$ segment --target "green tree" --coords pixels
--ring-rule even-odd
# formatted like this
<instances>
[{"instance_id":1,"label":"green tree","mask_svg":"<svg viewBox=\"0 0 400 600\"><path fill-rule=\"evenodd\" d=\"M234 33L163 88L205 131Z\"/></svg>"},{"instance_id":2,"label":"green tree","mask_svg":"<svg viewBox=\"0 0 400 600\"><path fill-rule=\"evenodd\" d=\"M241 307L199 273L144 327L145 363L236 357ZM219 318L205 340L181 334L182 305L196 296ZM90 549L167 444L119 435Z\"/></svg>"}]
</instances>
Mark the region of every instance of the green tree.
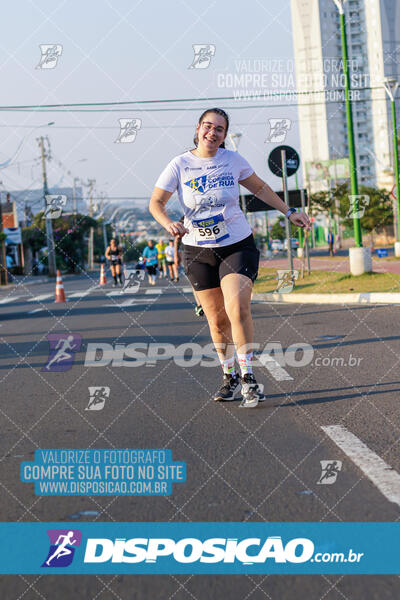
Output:
<instances>
[{"instance_id":1,"label":"green tree","mask_svg":"<svg viewBox=\"0 0 400 600\"><path fill-rule=\"evenodd\" d=\"M393 207L389 192L385 190L365 186L361 186L359 194L365 197L359 199L359 209L363 215L360 222L363 230L370 233L380 228L384 228L393 223ZM340 206L340 215L345 225L349 227L353 227L353 220L352 211L349 194L342 199Z\"/></svg>"},{"instance_id":2,"label":"green tree","mask_svg":"<svg viewBox=\"0 0 400 600\"><path fill-rule=\"evenodd\" d=\"M98 225L95 219L85 215L77 215L76 221L72 215L53 220L53 228L54 240L56 248L56 259L58 268L64 268L71 272L80 272L84 267L88 252L87 239L90 228L93 226L96 231Z\"/></svg>"},{"instance_id":3,"label":"green tree","mask_svg":"<svg viewBox=\"0 0 400 600\"><path fill-rule=\"evenodd\" d=\"M33 223L30 226L22 228L22 240L24 247L29 247L31 251L33 259L36 259L36 255L42 248L46 246L45 224L43 218L43 213L39 213L39 214L35 216Z\"/></svg>"},{"instance_id":4,"label":"green tree","mask_svg":"<svg viewBox=\"0 0 400 600\"><path fill-rule=\"evenodd\" d=\"M275 239L284 240L286 236L286 232L284 226L283 227L284 222L284 218L279 218L274 224L271 229L270 235L271 239Z\"/></svg>"},{"instance_id":5,"label":"green tree","mask_svg":"<svg viewBox=\"0 0 400 600\"><path fill-rule=\"evenodd\" d=\"M393 223L393 210L392 201L388 192L385 190L367 186L360 186L359 193L360 198L358 202L360 211L361 227L364 232L373 234L377 229L384 228ZM330 216L338 214L343 224L350 229L353 230L353 216L350 199L351 194L348 184L344 183L335 187L330 191L323 191L312 194L310 200L311 214L314 216L322 213Z\"/></svg>"},{"instance_id":6,"label":"green tree","mask_svg":"<svg viewBox=\"0 0 400 600\"><path fill-rule=\"evenodd\" d=\"M74 215L63 216L52 220L54 242L55 246L57 268L62 269L66 269L70 272L78 272L83 268L87 253L87 236L91 226L96 227L98 223L90 217L78 214L75 219ZM44 213L42 212L36 215L31 226L22 229L23 243L29 246L32 252L34 259L41 249L47 246ZM46 258L43 262L47 263Z\"/></svg>"},{"instance_id":7,"label":"green tree","mask_svg":"<svg viewBox=\"0 0 400 600\"><path fill-rule=\"evenodd\" d=\"M344 183L333 188L329 191L327 190L321 191L311 194L310 201L310 211L312 216L320 214L333 215L340 214L340 207L348 198L350 191L348 184Z\"/></svg>"},{"instance_id":8,"label":"green tree","mask_svg":"<svg viewBox=\"0 0 400 600\"><path fill-rule=\"evenodd\" d=\"M130 241L126 244L124 254L124 262L137 262L148 242L144 240L140 242L134 243L130 242Z\"/></svg>"}]
</instances>

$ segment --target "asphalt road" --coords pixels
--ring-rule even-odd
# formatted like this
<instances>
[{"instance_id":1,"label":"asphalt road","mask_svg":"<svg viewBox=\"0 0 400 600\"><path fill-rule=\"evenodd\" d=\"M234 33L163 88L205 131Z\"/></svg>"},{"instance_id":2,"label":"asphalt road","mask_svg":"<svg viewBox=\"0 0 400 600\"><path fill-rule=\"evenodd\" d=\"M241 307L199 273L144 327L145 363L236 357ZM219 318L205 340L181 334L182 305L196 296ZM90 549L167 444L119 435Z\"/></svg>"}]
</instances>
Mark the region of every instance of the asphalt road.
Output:
<instances>
[{"instance_id":1,"label":"asphalt road","mask_svg":"<svg viewBox=\"0 0 400 600\"><path fill-rule=\"evenodd\" d=\"M199 344L194 356L210 343L207 321L194 315L192 296L186 278L175 284L159 280L154 288L143 282L137 294L123 295L109 286L97 289L89 277L74 277L64 280L68 303L54 304L52 283L0 291L1 463L2 521L195 521L395 521L400 517L398 489L390 500L361 465L328 434L338 425L362 445L361 455L373 452L395 472L400 473L399 353L400 337L394 324L399 322L399 306L327 306L254 303L253 309L256 337L261 349L275 341L276 359L255 368L257 379L264 384L268 399L254 410L240 410L237 402L219 404L210 399L220 384L220 368L199 364L179 366L180 348L173 359L151 360L139 367L118 365L118 360L99 367L84 365L88 344L110 344L112 348L135 342L158 344ZM289 575L185 576L23 576L4 576L0 582L1 597L10 600L89 598L99 600L195 599L282 600L297 598L333 600L386 600L400 597L398 576L293 576ZM187 483L174 484L171 497L39 497L34 494L33 484L20 482L19 469L21 461L31 460L37 448L170 448L174 459L187 463ZM71 368L63 373L45 369L49 356L49 333L82 339ZM107 386L111 390L102 410L86 410L90 399L89 386ZM342 462L334 484L318 483L322 475L320 461ZM293 344L304 345L307 357L294 349Z\"/></svg>"}]
</instances>

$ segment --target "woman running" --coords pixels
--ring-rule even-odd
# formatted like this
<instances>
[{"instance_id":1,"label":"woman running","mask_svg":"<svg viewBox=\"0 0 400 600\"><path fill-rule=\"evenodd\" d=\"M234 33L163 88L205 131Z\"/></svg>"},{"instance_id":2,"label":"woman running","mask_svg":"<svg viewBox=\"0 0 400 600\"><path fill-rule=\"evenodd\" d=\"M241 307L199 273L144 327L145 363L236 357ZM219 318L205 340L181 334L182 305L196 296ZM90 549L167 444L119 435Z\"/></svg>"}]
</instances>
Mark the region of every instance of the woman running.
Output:
<instances>
[{"instance_id":1,"label":"woman running","mask_svg":"<svg viewBox=\"0 0 400 600\"><path fill-rule=\"evenodd\" d=\"M167 276L167 269L165 251L167 245L164 240L158 240L160 241L156 244L156 248L158 252L158 269L160 277L160 278L164 276L165 279Z\"/></svg>"},{"instance_id":2,"label":"woman running","mask_svg":"<svg viewBox=\"0 0 400 600\"><path fill-rule=\"evenodd\" d=\"M153 240L149 240L148 245L144 248L143 252L143 256L148 274L148 280L151 285L156 285L156 278L158 259L158 252L154 245Z\"/></svg>"},{"instance_id":3,"label":"woman running","mask_svg":"<svg viewBox=\"0 0 400 600\"><path fill-rule=\"evenodd\" d=\"M209 324L211 336L217 350L223 370L223 384L213 399L217 401L233 400L241 385L243 399L240 406L246 408L254 408L263 397L252 371L253 326L250 303L253 284L257 276L259 256L250 227L239 205L239 183L260 199L281 212L296 226L309 228L310 224L307 215L287 206L254 171L246 160L239 154L225 149L224 144L229 125L228 115L221 109L215 108L206 111L200 116L194 140L195 148L176 157L170 162L158 179L150 201L149 209L154 218L172 235L182 237L185 271L197 294ZM166 204L176 190L184 213L184 224L172 221L166 211ZM234 347L236 351L240 370L240 377L235 371Z\"/></svg>"},{"instance_id":4,"label":"woman running","mask_svg":"<svg viewBox=\"0 0 400 600\"><path fill-rule=\"evenodd\" d=\"M110 267L113 279L114 279L113 287L116 287L118 285L117 276L122 287L122 274L121 270L123 254L122 251L122 247L117 245L116 239L110 239L110 244L106 250L105 256L110 262Z\"/></svg>"},{"instance_id":5,"label":"woman running","mask_svg":"<svg viewBox=\"0 0 400 600\"><path fill-rule=\"evenodd\" d=\"M170 279L173 282L176 278L178 281L178 274L177 269L175 265L175 247L174 240L170 238L168 245L165 250L166 258Z\"/></svg>"}]
</instances>

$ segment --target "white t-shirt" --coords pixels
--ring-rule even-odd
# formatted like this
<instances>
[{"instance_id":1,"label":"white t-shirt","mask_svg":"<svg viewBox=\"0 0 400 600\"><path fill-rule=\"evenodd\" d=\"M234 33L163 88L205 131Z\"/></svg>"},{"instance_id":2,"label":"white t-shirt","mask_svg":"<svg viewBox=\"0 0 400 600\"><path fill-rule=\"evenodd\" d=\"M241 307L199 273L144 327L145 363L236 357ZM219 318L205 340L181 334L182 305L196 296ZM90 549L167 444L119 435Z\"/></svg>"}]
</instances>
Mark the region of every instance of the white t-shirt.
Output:
<instances>
[{"instance_id":1,"label":"white t-shirt","mask_svg":"<svg viewBox=\"0 0 400 600\"><path fill-rule=\"evenodd\" d=\"M166 258L169 262L174 262L175 252L174 246L168 246L165 248L165 252Z\"/></svg>"},{"instance_id":2,"label":"white t-shirt","mask_svg":"<svg viewBox=\"0 0 400 600\"><path fill-rule=\"evenodd\" d=\"M238 182L252 175L254 171L247 161L237 152L219 148L214 157L201 158L188 151L176 157L169 163L156 182L156 187L172 192L177 191L180 203L184 213L184 225L190 232L182 237L182 242L187 245L213 247L230 245L248 237L251 233L251 229L239 204L239 191Z\"/></svg>"}]
</instances>

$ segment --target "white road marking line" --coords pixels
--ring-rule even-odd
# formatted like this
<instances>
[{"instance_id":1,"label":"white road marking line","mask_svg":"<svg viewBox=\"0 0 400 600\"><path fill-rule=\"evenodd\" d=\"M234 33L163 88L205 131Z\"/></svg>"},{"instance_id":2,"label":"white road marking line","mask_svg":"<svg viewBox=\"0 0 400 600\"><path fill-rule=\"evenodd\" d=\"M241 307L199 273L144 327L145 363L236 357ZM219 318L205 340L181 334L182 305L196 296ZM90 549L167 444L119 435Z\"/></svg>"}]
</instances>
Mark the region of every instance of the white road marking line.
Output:
<instances>
[{"instance_id":1,"label":"white road marking line","mask_svg":"<svg viewBox=\"0 0 400 600\"><path fill-rule=\"evenodd\" d=\"M112 291L106 294L109 297L118 296L122 296L121 290L117 291Z\"/></svg>"},{"instance_id":2,"label":"white road marking line","mask_svg":"<svg viewBox=\"0 0 400 600\"><path fill-rule=\"evenodd\" d=\"M127 307L137 303L144 303L149 304L149 300L143 299L134 298L130 298L120 303L118 302L106 304L102 306L109 307L116 307L114 308L121 307Z\"/></svg>"},{"instance_id":3,"label":"white road marking line","mask_svg":"<svg viewBox=\"0 0 400 600\"><path fill-rule=\"evenodd\" d=\"M88 295L97 289L97 285L86 290L79 292L75 292L75 293L68 296L70 298L82 298Z\"/></svg>"},{"instance_id":4,"label":"white road marking line","mask_svg":"<svg viewBox=\"0 0 400 600\"><path fill-rule=\"evenodd\" d=\"M181 290L184 293L192 293L192 288L190 287L182 287Z\"/></svg>"},{"instance_id":5,"label":"white road marking line","mask_svg":"<svg viewBox=\"0 0 400 600\"><path fill-rule=\"evenodd\" d=\"M275 380L280 381L288 380L293 380L293 377L279 364L277 360L272 357L267 352L266 354L262 353L262 354L256 357L261 365L268 369L268 370Z\"/></svg>"},{"instance_id":6,"label":"white road marking line","mask_svg":"<svg viewBox=\"0 0 400 600\"><path fill-rule=\"evenodd\" d=\"M36 313L40 311L44 311L46 309L42 308L39 308L35 309L31 311L30 310L28 314L32 314Z\"/></svg>"},{"instance_id":7,"label":"white road marking line","mask_svg":"<svg viewBox=\"0 0 400 600\"><path fill-rule=\"evenodd\" d=\"M284 305L288 306L288 303L286 302L280 301L276 301L270 300L272 301L266 301L252 300L251 303L254 304L266 304L264 305L275 304Z\"/></svg>"},{"instance_id":8,"label":"white road marking line","mask_svg":"<svg viewBox=\"0 0 400 600\"><path fill-rule=\"evenodd\" d=\"M4 299L0 300L0 304L3 304L14 301L20 298L22 298L22 296L13 296L15 297L11 297L3 298Z\"/></svg>"},{"instance_id":9,"label":"white road marking line","mask_svg":"<svg viewBox=\"0 0 400 600\"><path fill-rule=\"evenodd\" d=\"M162 288L153 288L151 289L146 289L145 292L146 295L158 295L162 293Z\"/></svg>"},{"instance_id":10,"label":"white road marking line","mask_svg":"<svg viewBox=\"0 0 400 600\"><path fill-rule=\"evenodd\" d=\"M324 426L322 429L336 444L363 472L389 501L400 505L400 475L381 458L364 444L362 441L344 427L340 425Z\"/></svg>"},{"instance_id":11,"label":"white road marking line","mask_svg":"<svg viewBox=\"0 0 400 600\"><path fill-rule=\"evenodd\" d=\"M47 294L43 294L33 298L31 298L27 301L30 302L40 301L53 297L54 295L53 293L49 293Z\"/></svg>"}]
</instances>

